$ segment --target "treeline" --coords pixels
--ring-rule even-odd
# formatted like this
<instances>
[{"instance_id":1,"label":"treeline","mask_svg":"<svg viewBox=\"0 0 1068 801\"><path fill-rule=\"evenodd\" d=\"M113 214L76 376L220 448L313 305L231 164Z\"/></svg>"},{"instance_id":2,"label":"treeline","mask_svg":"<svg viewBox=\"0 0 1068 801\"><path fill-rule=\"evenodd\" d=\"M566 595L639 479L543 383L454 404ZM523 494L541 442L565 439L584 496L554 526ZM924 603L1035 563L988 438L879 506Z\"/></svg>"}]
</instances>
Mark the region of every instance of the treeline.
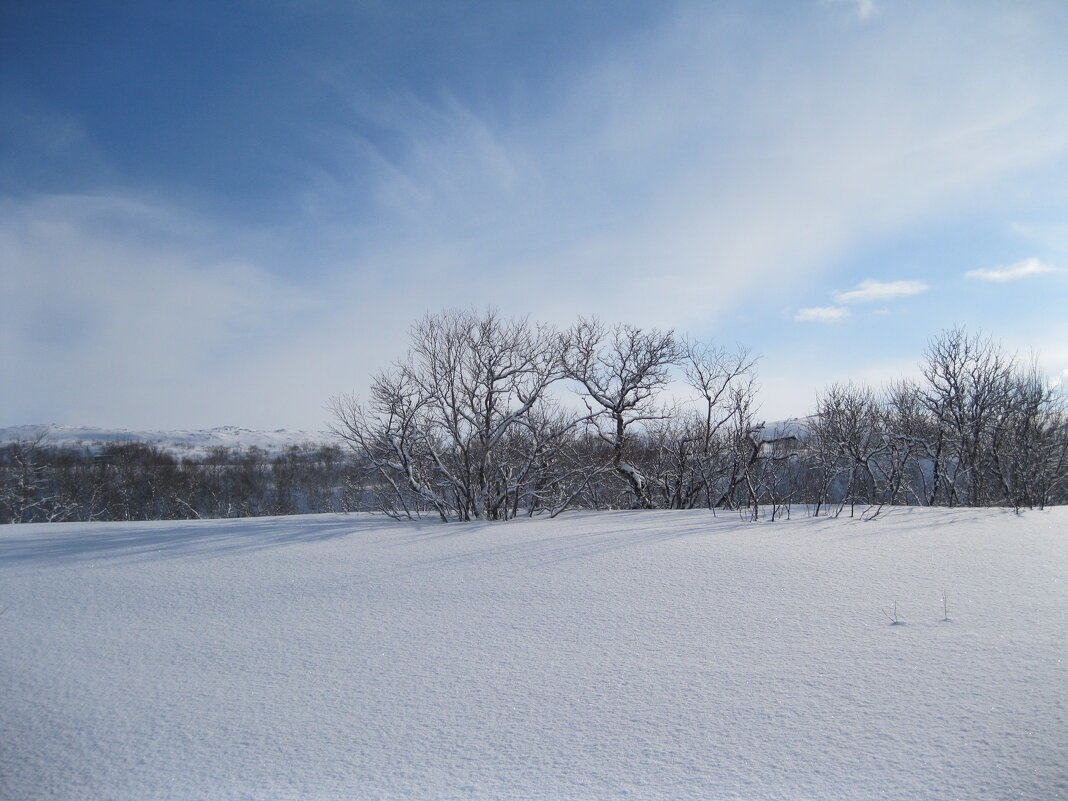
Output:
<instances>
[{"instance_id":1,"label":"treeline","mask_svg":"<svg viewBox=\"0 0 1068 801\"><path fill-rule=\"evenodd\" d=\"M989 339L954 328L933 339L923 357L921 381L901 381L880 392L853 384L830 386L818 400L816 414L794 431L769 431L757 421L756 359L744 348L729 350L667 332L581 319L566 331L487 313L454 311L427 315L412 327L410 352L392 368L373 377L366 401L345 395L332 400L335 432L373 473L367 484L379 509L398 518L430 513L444 520L505 519L522 513L555 515L566 508L727 508L774 515L803 503L817 514L858 504L995 505L1039 507L1068 501L1068 426L1063 393Z\"/></svg>"},{"instance_id":2,"label":"treeline","mask_svg":"<svg viewBox=\"0 0 1068 801\"><path fill-rule=\"evenodd\" d=\"M700 508L736 510L748 518L786 514L799 504L815 515L892 504L1040 507L1068 502L1068 421L1064 392L992 340L955 328L933 338L922 356L920 378L879 389L853 384L833 385L820 394L814 415L776 431L758 421L757 359L745 348L728 349L662 331L581 319L565 331L488 312L450 311L426 316L413 325L408 355L372 378L366 400L342 395L330 402L339 446L295 447L273 457L260 449L216 449L201 458L182 457L145 444L109 445L98 451L48 448L39 440L0 447L0 522L225 517L367 510L404 518L429 514L446 521L558 514L568 508L605 509Z\"/></svg>"},{"instance_id":3,"label":"treeline","mask_svg":"<svg viewBox=\"0 0 1068 801\"><path fill-rule=\"evenodd\" d=\"M1068 420L1064 394L1033 365L1025 367L991 340L953 328L930 342L921 365L922 380L894 382L879 395L866 386L835 385L822 394L809 430L804 464L818 490L813 499L818 502L969 506L1001 505L1032 508L1068 502Z\"/></svg>"},{"instance_id":4,"label":"treeline","mask_svg":"<svg viewBox=\"0 0 1068 801\"><path fill-rule=\"evenodd\" d=\"M203 456L179 456L158 447L141 443L110 444L98 449L48 446L42 439L7 444L0 448L0 523L177 519L238 517L350 511L359 507L359 473L351 456L336 446L294 446L274 456L259 448L214 448Z\"/></svg>"}]
</instances>

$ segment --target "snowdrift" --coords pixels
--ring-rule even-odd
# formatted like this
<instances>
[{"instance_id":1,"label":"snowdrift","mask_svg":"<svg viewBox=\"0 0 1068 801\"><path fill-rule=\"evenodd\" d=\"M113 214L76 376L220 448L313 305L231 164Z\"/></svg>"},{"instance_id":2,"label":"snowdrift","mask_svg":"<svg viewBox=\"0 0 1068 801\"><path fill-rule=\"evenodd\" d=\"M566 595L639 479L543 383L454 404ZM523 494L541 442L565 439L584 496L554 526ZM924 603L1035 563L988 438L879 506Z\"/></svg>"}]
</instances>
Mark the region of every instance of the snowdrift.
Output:
<instances>
[{"instance_id":1,"label":"snowdrift","mask_svg":"<svg viewBox=\"0 0 1068 801\"><path fill-rule=\"evenodd\" d=\"M755 524L707 512L611 512L496 524L397 523L363 516L319 516L218 521L7 526L0 529L0 798L9 799L759 799L1048 799L1068 797L1068 508L1016 515L996 510L892 509L876 520L807 518Z\"/></svg>"}]
</instances>

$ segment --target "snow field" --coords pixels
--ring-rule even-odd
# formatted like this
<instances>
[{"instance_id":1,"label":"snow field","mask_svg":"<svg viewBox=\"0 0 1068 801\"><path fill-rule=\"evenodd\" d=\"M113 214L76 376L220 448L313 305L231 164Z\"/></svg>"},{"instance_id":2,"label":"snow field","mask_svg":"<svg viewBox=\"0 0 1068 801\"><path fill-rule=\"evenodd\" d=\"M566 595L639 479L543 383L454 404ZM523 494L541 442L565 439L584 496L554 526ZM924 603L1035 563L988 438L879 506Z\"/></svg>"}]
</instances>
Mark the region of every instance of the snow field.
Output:
<instances>
[{"instance_id":1,"label":"snow field","mask_svg":"<svg viewBox=\"0 0 1068 801\"><path fill-rule=\"evenodd\" d=\"M804 518L756 525L706 511L577 513L559 519L441 525L333 515L217 521L9 526L0 528L0 747L0 799L38 799L1044 799L1068 798L1068 508L1014 515L1000 510L893 509L875 521ZM882 613L895 601L903 625L892 626ZM942 621L942 590L948 592L949 622Z\"/></svg>"}]
</instances>

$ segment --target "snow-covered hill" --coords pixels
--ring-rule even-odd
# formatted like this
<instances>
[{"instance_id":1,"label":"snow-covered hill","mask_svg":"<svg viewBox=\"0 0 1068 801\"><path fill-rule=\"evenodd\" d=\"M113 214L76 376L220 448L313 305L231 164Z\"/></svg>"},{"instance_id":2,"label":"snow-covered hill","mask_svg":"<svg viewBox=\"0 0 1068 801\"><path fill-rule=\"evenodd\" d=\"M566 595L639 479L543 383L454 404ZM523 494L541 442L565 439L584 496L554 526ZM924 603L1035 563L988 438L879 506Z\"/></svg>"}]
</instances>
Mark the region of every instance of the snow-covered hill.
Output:
<instances>
[{"instance_id":1,"label":"snow-covered hill","mask_svg":"<svg viewBox=\"0 0 1068 801\"><path fill-rule=\"evenodd\" d=\"M323 431L293 431L284 429L264 431L228 426L202 430L146 431L110 429L49 424L45 425L25 425L0 428L0 444L20 440L33 440L43 433L45 443L56 446L97 447L114 443L148 443L180 455L202 455L215 447L244 448L255 446L272 453L282 451L292 445L315 445L335 441L330 433Z\"/></svg>"},{"instance_id":2,"label":"snow-covered hill","mask_svg":"<svg viewBox=\"0 0 1068 801\"><path fill-rule=\"evenodd\" d=\"M702 511L589 513L497 524L394 523L360 515L120 524L0 526L0 798L11 799L673 799L1051 799L1068 797L1068 657L1068 508L1022 515L990 510L893 509L875 521L811 519L752 524Z\"/></svg>"}]
</instances>

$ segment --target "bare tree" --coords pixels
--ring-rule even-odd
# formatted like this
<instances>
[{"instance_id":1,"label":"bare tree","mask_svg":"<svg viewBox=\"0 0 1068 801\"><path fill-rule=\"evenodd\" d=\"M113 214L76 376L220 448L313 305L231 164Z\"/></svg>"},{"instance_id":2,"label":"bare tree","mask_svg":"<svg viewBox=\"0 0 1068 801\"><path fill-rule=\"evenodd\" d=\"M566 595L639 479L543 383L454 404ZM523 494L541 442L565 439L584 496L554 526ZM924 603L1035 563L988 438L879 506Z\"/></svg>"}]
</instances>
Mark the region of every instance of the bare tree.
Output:
<instances>
[{"instance_id":1,"label":"bare tree","mask_svg":"<svg viewBox=\"0 0 1068 801\"><path fill-rule=\"evenodd\" d=\"M938 441L938 426L924 406L920 388L913 381L901 380L891 383L886 389L883 413L885 434L888 446L886 471L889 488L889 502L895 504L902 503L920 505L927 503L932 493L932 483L929 479L927 467L936 461L935 449Z\"/></svg>"},{"instance_id":2,"label":"bare tree","mask_svg":"<svg viewBox=\"0 0 1068 801\"><path fill-rule=\"evenodd\" d=\"M879 461L889 453L888 441L882 428L882 412L871 388L848 383L831 385L817 400L817 415L813 428L816 445L826 455L827 464L833 466L829 473L831 479L844 481L840 497L841 505L865 501L884 503L887 499L885 495L885 474Z\"/></svg>"},{"instance_id":3,"label":"bare tree","mask_svg":"<svg viewBox=\"0 0 1068 801\"><path fill-rule=\"evenodd\" d=\"M969 334L962 328L954 328L943 332L929 343L922 368L925 384L922 396L923 403L938 425L933 469L934 481L930 503L943 499L950 504L981 505L986 499L988 446L999 412L1010 396L1015 360L1006 354L997 343L979 334Z\"/></svg>"},{"instance_id":4,"label":"bare tree","mask_svg":"<svg viewBox=\"0 0 1068 801\"><path fill-rule=\"evenodd\" d=\"M494 519L512 516L517 509L515 499L538 453L528 454L521 464L508 461L519 438L507 439L545 399L547 389L562 377L564 340L550 327L503 319L495 312L448 311L425 316L412 327L409 359L374 380L367 409L351 397L340 397L331 402L336 434L369 459L397 503L394 512L408 516L423 507L430 507L443 519Z\"/></svg>"},{"instance_id":5,"label":"bare tree","mask_svg":"<svg viewBox=\"0 0 1068 801\"><path fill-rule=\"evenodd\" d=\"M481 315L454 311L424 316L413 328L413 380L426 400L443 449L431 449L437 468L460 500L461 517L494 518L507 516L505 505L519 478L497 459L501 439L520 421L524 419L544 396L548 387L563 376L563 340L551 327L530 324L526 319L505 320L492 310Z\"/></svg>"},{"instance_id":6,"label":"bare tree","mask_svg":"<svg viewBox=\"0 0 1068 801\"><path fill-rule=\"evenodd\" d=\"M598 436L609 446L611 464L615 473L625 481L631 495L633 508L653 508L647 478L629 456L632 427L665 416L656 407L656 398L668 382L670 367L678 357L679 345L673 331L646 330L630 325L617 325L610 329L595 318L582 318L570 329L565 357L567 375L579 383Z\"/></svg>"},{"instance_id":7,"label":"bare tree","mask_svg":"<svg viewBox=\"0 0 1068 801\"><path fill-rule=\"evenodd\" d=\"M1063 391L1050 385L1035 363L1030 368L1013 376L1009 391L993 425L990 445L991 467L1008 503L1018 510L1022 507L1043 507L1055 499L1059 490L1068 482L1068 419Z\"/></svg>"},{"instance_id":8,"label":"bare tree","mask_svg":"<svg viewBox=\"0 0 1068 801\"><path fill-rule=\"evenodd\" d=\"M509 461L515 466L517 474L515 504L515 512L522 503L530 516L542 510L554 517L573 505L591 506L595 504L594 487L608 468L598 463L595 454L600 442L591 440L583 425L589 418L567 410L557 403L546 401L533 408L510 437L511 453Z\"/></svg>"},{"instance_id":9,"label":"bare tree","mask_svg":"<svg viewBox=\"0 0 1068 801\"><path fill-rule=\"evenodd\" d=\"M682 345L680 362L685 383L697 392L699 408L694 420L696 444L695 453L707 503L713 509L733 493L736 483L716 491L726 475L732 475L740 479L754 463L760 446L751 447L750 433L757 389L756 380L756 364L759 358L748 349L740 346L731 351L725 348L687 339ZM738 464L740 458L746 464Z\"/></svg>"},{"instance_id":10,"label":"bare tree","mask_svg":"<svg viewBox=\"0 0 1068 801\"><path fill-rule=\"evenodd\" d=\"M329 407L334 419L332 431L355 452L367 460L389 491L383 495L381 508L390 515L410 517L426 509L434 511L444 522L450 519L450 504L435 485L431 420L428 411L429 401L411 375L411 368L403 366L398 369L380 373L373 378L366 407L354 395L341 395L331 400Z\"/></svg>"}]
</instances>

